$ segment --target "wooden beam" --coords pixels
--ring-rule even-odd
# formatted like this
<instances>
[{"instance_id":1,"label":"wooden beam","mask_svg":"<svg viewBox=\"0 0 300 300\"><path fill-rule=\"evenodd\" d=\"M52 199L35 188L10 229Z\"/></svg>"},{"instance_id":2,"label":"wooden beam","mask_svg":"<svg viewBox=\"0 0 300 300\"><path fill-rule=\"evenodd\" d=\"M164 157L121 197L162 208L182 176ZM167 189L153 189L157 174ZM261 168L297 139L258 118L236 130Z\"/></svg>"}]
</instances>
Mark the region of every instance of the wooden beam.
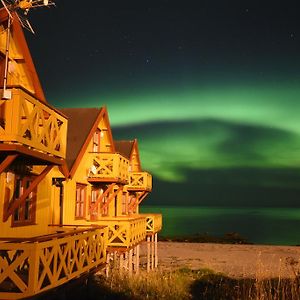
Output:
<instances>
[{"instance_id":1,"label":"wooden beam","mask_svg":"<svg viewBox=\"0 0 300 300\"><path fill-rule=\"evenodd\" d=\"M136 209L134 208L138 207L136 206L139 205L148 194L149 193L145 191L143 192L139 195L136 197L136 201L132 204L131 203L130 210Z\"/></svg>"},{"instance_id":2,"label":"wooden beam","mask_svg":"<svg viewBox=\"0 0 300 300\"><path fill-rule=\"evenodd\" d=\"M28 156L28 159L44 162L51 163L49 164L61 165L64 163L64 159L56 157L51 155L34 150L28 148L23 145L15 144L0 144L0 151L3 152L17 152L24 155ZM39 163L32 163L36 165Z\"/></svg>"},{"instance_id":3,"label":"wooden beam","mask_svg":"<svg viewBox=\"0 0 300 300\"><path fill-rule=\"evenodd\" d=\"M107 207L110 203L115 197L119 192L119 191L123 189L123 186L120 186L117 191L116 191L108 198L107 202L103 205L102 210L106 209Z\"/></svg>"},{"instance_id":4,"label":"wooden beam","mask_svg":"<svg viewBox=\"0 0 300 300\"><path fill-rule=\"evenodd\" d=\"M69 178L70 173L69 172L68 168L66 164L66 162L64 162L64 164L60 166L59 167L60 172L64 175L66 179Z\"/></svg>"},{"instance_id":5,"label":"wooden beam","mask_svg":"<svg viewBox=\"0 0 300 300\"><path fill-rule=\"evenodd\" d=\"M18 154L14 154L12 155L8 155L0 165L0 174L4 171L5 171L8 166L18 157Z\"/></svg>"},{"instance_id":6,"label":"wooden beam","mask_svg":"<svg viewBox=\"0 0 300 300\"><path fill-rule=\"evenodd\" d=\"M26 201L26 199L29 195L37 186L45 177L51 170L54 166L55 165L50 165L45 168L41 174L36 177L30 185L24 192L21 196L21 197L14 201L9 205L7 213L5 214L4 221L8 221L6 220L14 213L15 209L16 209Z\"/></svg>"},{"instance_id":7,"label":"wooden beam","mask_svg":"<svg viewBox=\"0 0 300 300\"><path fill-rule=\"evenodd\" d=\"M106 190L106 191L97 198L96 202L92 205L91 206L90 210L90 214L96 209L100 202L101 203L103 199L103 198L107 196L113 188L115 185L115 183L112 183Z\"/></svg>"}]
</instances>

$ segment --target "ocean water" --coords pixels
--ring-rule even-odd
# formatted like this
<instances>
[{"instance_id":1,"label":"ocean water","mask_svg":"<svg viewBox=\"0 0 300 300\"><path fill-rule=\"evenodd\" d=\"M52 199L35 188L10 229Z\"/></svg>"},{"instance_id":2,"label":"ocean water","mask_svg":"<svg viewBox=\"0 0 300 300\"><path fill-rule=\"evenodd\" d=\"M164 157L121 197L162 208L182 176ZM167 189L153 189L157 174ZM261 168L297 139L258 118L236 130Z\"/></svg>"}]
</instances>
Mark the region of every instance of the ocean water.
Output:
<instances>
[{"instance_id":1,"label":"ocean water","mask_svg":"<svg viewBox=\"0 0 300 300\"><path fill-rule=\"evenodd\" d=\"M183 207L161 206L144 206L142 205L140 209L141 213L162 213L163 217L163 228L159 235L168 237L181 236L185 236L197 234L206 234L214 236L222 236L227 233L235 232L238 233L252 243L259 244L284 245L300 245L300 208L232 208L210 207Z\"/></svg>"}]
</instances>

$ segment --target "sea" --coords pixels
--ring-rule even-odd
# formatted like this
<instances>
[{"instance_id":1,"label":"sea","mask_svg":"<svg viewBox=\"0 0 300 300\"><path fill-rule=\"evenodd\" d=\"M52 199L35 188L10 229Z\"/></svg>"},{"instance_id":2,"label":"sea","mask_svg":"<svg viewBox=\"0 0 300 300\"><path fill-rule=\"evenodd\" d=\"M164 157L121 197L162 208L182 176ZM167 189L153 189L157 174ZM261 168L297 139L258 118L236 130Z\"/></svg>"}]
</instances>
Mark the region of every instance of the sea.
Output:
<instances>
[{"instance_id":1,"label":"sea","mask_svg":"<svg viewBox=\"0 0 300 300\"><path fill-rule=\"evenodd\" d=\"M196 235L207 235L217 237L221 237L229 233L237 233L251 243L255 244L278 245L300 245L300 208L235 208L213 207L152 206L146 206L142 205L140 209L140 213L161 213L163 216L163 226L162 230L159 234L163 237L186 237Z\"/></svg>"}]
</instances>

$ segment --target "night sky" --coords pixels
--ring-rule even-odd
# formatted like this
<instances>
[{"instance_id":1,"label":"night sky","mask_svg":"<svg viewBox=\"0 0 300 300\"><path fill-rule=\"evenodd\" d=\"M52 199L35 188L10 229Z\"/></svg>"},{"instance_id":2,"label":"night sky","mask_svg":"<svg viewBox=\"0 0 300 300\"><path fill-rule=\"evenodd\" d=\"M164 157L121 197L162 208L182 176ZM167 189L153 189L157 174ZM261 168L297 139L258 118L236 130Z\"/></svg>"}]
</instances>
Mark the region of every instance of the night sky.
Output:
<instances>
[{"instance_id":1,"label":"night sky","mask_svg":"<svg viewBox=\"0 0 300 300\"><path fill-rule=\"evenodd\" d=\"M147 198L147 204L231 206L300 206L300 5L295 1L167 1L57 1L57 7L30 12L30 19L37 35L27 34L34 59L48 102L57 107L96 107L107 105L115 139L125 139L138 138L143 168L150 171L154 177L154 189L151 197Z\"/></svg>"}]
</instances>

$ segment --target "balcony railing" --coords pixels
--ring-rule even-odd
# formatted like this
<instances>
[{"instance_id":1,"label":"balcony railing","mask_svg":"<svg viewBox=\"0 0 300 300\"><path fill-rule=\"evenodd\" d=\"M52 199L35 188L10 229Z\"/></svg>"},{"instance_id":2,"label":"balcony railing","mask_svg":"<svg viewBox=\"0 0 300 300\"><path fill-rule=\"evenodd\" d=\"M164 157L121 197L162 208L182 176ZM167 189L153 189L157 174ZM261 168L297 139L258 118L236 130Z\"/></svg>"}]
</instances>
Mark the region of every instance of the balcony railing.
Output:
<instances>
[{"instance_id":1,"label":"balcony railing","mask_svg":"<svg viewBox=\"0 0 300 300\"><path fill-rule=\"evenodd\" d=\"M0 100L0 143L19 144L29 147L32 149L61 158L65 158L66 150L67 119L45 104L37 100L26 93L21 89L13 89L12 92L13 95L11 100Z\"/></svg>"},{"instance_id":2,"label":"balcony railing","mask_svg":"<svg viewBox=\"0 0 300 300\"><path fill-rule=\"evenodd\" d=\"M56 287L87 272L104 264L106 260L106 256L107 228L96 228L72 229L69 227L67 232L57 234L53 234L27 239L23 238L15 239L1 239L0 244L0 299L19 299L32 296ZM63 227L59 230L64 231Z\"/></svg>"},{"instance_id":3,"label":"balcony railing","mask_svg":"<svg viewBox=\"0 0 300 300\"><path fill-rule=\"evenodd\" d=\"M129 248L139 243L145 239L146 235L146 221L145 217L138 216L136 217L122 217L104 217L94 223L98 225L104 225L108 226L108 247L122 247Z\"/></svg>"},{"instance_id":4,"label":"balcony railing","mask_svg":"<svg viewBox=\"0 0 300 300\"><path fill-rule=\"evenodd\" d=\"M130 171L129 176L128 190L145 191L151 191L152 189L152 175L147 172L131 172Z\"/></svg>"},{"instance_id":5,"label":"balcony railing","mask_svg":"<svg viewBox=\"0 0 300 300\"><path fill-rule=\"evenodd\" d=\"M91 157L92 163L88 170L88 181L102 181L119 182L128 183L128 174L129 160L123 156L119 154L115 153L90 153Z\"/></svg>"},{"instance_id":6,"label":"balcony railing","mask_svg":"<svg viewBox=\"0 0 300 300\"><path fill-rule=\"evenodd\" d=\"M142 216L146 218L146 232L147 234L151 234L159 232L162 228L162 215L160 214L140 214L138 215Z\"/></svg>"}]
</instances>

